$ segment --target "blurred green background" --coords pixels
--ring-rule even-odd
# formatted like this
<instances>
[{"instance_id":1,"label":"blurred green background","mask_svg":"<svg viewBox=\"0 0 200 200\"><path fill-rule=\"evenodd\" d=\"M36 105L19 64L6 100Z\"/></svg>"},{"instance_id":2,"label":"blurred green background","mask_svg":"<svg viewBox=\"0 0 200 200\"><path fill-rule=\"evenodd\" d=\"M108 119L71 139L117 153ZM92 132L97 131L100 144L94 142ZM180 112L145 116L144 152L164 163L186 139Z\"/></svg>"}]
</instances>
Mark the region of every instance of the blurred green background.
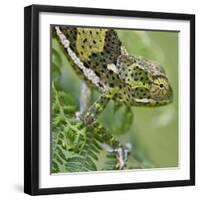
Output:
<instances>
[{"instance_id":1,"label":"blurred green background","mask_svg":"<svg viewBox=\"0 0 200 200\"><path fill-rule=\"evenodd\" d=\"M178 32L149 31L117 30L118 35L129 53L133 55L139 55L156 61L162 64L171 83L173 89L174 97L173 103L167 106L152 108L132 107L134 118L130 129L126 132L121 132L117 131L118 127L123 117L125 110L124 108L119 109L115 114L113 111L114 103L110 102L100 117L99 120L104 126L113 131L112 133L118 137L122 143L131 143L133 147L133 151L130 156L129 164L133 166L142 163L143 167L153 167L157 168L170 167L174 167L178 166ZM56 73L52 73L52 80L57 82L60 88L70 94L75 98L77 106L79 103L80 92L82 80L77 76L62 51L57 41L53 38L52 43L52 49L59 53L62 65L58 67L61 69L61 73L58 77ZM93 98L93 100L98 96L98 92L96 92ZM104 162L101 159L99 165Z\"/></svg>"}]
</instances>

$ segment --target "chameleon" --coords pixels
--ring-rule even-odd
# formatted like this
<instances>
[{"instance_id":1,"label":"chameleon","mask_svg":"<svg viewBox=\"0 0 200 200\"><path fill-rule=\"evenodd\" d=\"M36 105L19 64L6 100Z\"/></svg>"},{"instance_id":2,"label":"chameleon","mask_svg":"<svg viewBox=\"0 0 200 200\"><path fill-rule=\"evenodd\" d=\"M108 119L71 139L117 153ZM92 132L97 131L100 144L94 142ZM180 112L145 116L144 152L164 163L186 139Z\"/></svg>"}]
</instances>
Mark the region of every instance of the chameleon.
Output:
<instances>
[{"instance_id":1,"label":"chameleon","mask_svg":"<svg viewBox=\"0 0 200 200\"><path fill-rule=\"evenodd\" d=\"M102 113L109 101L112 100L119 104L125 104L127 107L136 106L155 107L167 105L173 101L173 91L169 80L162 65L155 61L135 55L130 55L122 43L117 34L116 30L107 28L92 28L64 26L53 26L53 33L59 42L64 51L66 56L77 74L86 84L82 94L83 98L88 93L89 89L95 89L99 91L100 95L96 101L90 106L84 105L79 114L87 126L92 126L98 128L100 134L107 134L104 128L99 124L96 121L100 113ZM108 145L115 147L114 151L118 153L119 166L120 170L124 168L128 148L121 145L109 135L111 143Z\"/></svg>"}]
</instances>

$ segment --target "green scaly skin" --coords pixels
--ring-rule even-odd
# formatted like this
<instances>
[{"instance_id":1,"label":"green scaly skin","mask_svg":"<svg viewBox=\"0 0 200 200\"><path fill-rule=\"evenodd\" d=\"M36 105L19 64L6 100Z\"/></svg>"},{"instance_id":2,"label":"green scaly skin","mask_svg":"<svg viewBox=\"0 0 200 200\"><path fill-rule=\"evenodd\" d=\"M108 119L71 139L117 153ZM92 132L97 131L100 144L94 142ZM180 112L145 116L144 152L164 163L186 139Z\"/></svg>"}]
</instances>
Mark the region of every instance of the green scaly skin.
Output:
<instances>
[{"instance_id":1,"label":"green scaly skin","mask_svg":"<svg viewBox=\"0 0 200 200\"><path fill-rule=\"evenodd\" d=\"M124 104L128 106L140 106L153 107L166 105L172 102L172 89L169 81L163 68L159 63L137 56L129 55L123 46L114 29L86 28L82 28L62 26L55 26L52 30L56 36L66 54L66 55L74 69L81 78L84 79L89 87L97 89L101 94L94 104L89 107L83 118L86 125L95 127L98 133L103 135L106 143L115 148L117 147L121 147L120 143L109 134L107 132L96 120L98 116L104 109L109 101L112 100L120 104ZM69 53L74 52L74 56ZM107 133L109 135L105 137Z\"/></svg>"}]
</instances>

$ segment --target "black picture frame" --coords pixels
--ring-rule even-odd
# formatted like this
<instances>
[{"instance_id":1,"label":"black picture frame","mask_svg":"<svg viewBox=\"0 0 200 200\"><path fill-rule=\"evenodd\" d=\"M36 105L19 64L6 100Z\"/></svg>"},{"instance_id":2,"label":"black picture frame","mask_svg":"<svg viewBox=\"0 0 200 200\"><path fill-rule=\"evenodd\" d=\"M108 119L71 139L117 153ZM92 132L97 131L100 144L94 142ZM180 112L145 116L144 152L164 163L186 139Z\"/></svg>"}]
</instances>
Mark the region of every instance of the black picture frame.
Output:
<instances>
[{"instance_id":1,"label":"black picture frame","mask_svg":"<svg viewBox=\"0 0 200 200\"><path fill-rule=\"evenodd\" d=\"M86 192L103 191L132 189L151 188L164 187L180 186L195 185L195 15L187 14L164 13L158 12L134 11L89 8L75 7L51 6L41 5L32 5L24 8L24 93L24 167L24 192L31 195L39 195L52 194L67 193ZM97 185L90 186L45 188L39 188L39 111L40 107L39 102L39 31L39 15L41 12L58 13L65 13L88 14L93 15L114 16L130 17L151 18L158 19L181 20L188 20L190 24L190 180L185 180L168 181L156 182L135 183L121 184Z\"/></svg>"}]
</instances>

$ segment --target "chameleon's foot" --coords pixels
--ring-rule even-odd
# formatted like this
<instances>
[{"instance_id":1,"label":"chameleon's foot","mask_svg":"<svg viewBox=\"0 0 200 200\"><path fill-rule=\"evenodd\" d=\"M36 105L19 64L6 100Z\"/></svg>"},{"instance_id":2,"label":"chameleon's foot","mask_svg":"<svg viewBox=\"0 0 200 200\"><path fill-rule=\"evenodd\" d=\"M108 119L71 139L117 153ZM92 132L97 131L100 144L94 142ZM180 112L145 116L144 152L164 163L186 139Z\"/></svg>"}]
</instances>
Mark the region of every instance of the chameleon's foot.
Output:
<instances>
[{"instance_id":1,"label":"chameleon's foot","mask_svg":"<svg viewBox=\"0 0 200 200\"><path fill-rule=\"evenodd\" d=\"M122 147L115 149L116 154L117 153L116 157L117 155L117 159L118 161L116 167L117 169L122 170L123 170L126 165L126 164L128 153L130 153L132 149L132 145L131 144L127 144L123 147Z\"/></svg>"},{"instance_id":2,"label":"chameleon's foot","mask_svg":"<svg viewBox=\"0 0 200 200\"><path fill-rule=\"evenodd\" d=\"M116 168L120 170L123 170L126 165L127 158L128 154L132 151L132 145L129 143L124 146L117 148L114 149L107 145L104 145L104 149L109 152L115 152L116 154L117 161Z\"/></svg>"},{"instance_id":3,"label":"chameleon's foot","mask_svg":"<svg viewBox=\"0 0 200 200\"><path fill-rule=\"evenodd\" d=\"M83 118L84 123L88 125L92 124L94 122L95 118L94 114L92 113L88 114L86 114Z\"/></svg>"}]
</instances>

